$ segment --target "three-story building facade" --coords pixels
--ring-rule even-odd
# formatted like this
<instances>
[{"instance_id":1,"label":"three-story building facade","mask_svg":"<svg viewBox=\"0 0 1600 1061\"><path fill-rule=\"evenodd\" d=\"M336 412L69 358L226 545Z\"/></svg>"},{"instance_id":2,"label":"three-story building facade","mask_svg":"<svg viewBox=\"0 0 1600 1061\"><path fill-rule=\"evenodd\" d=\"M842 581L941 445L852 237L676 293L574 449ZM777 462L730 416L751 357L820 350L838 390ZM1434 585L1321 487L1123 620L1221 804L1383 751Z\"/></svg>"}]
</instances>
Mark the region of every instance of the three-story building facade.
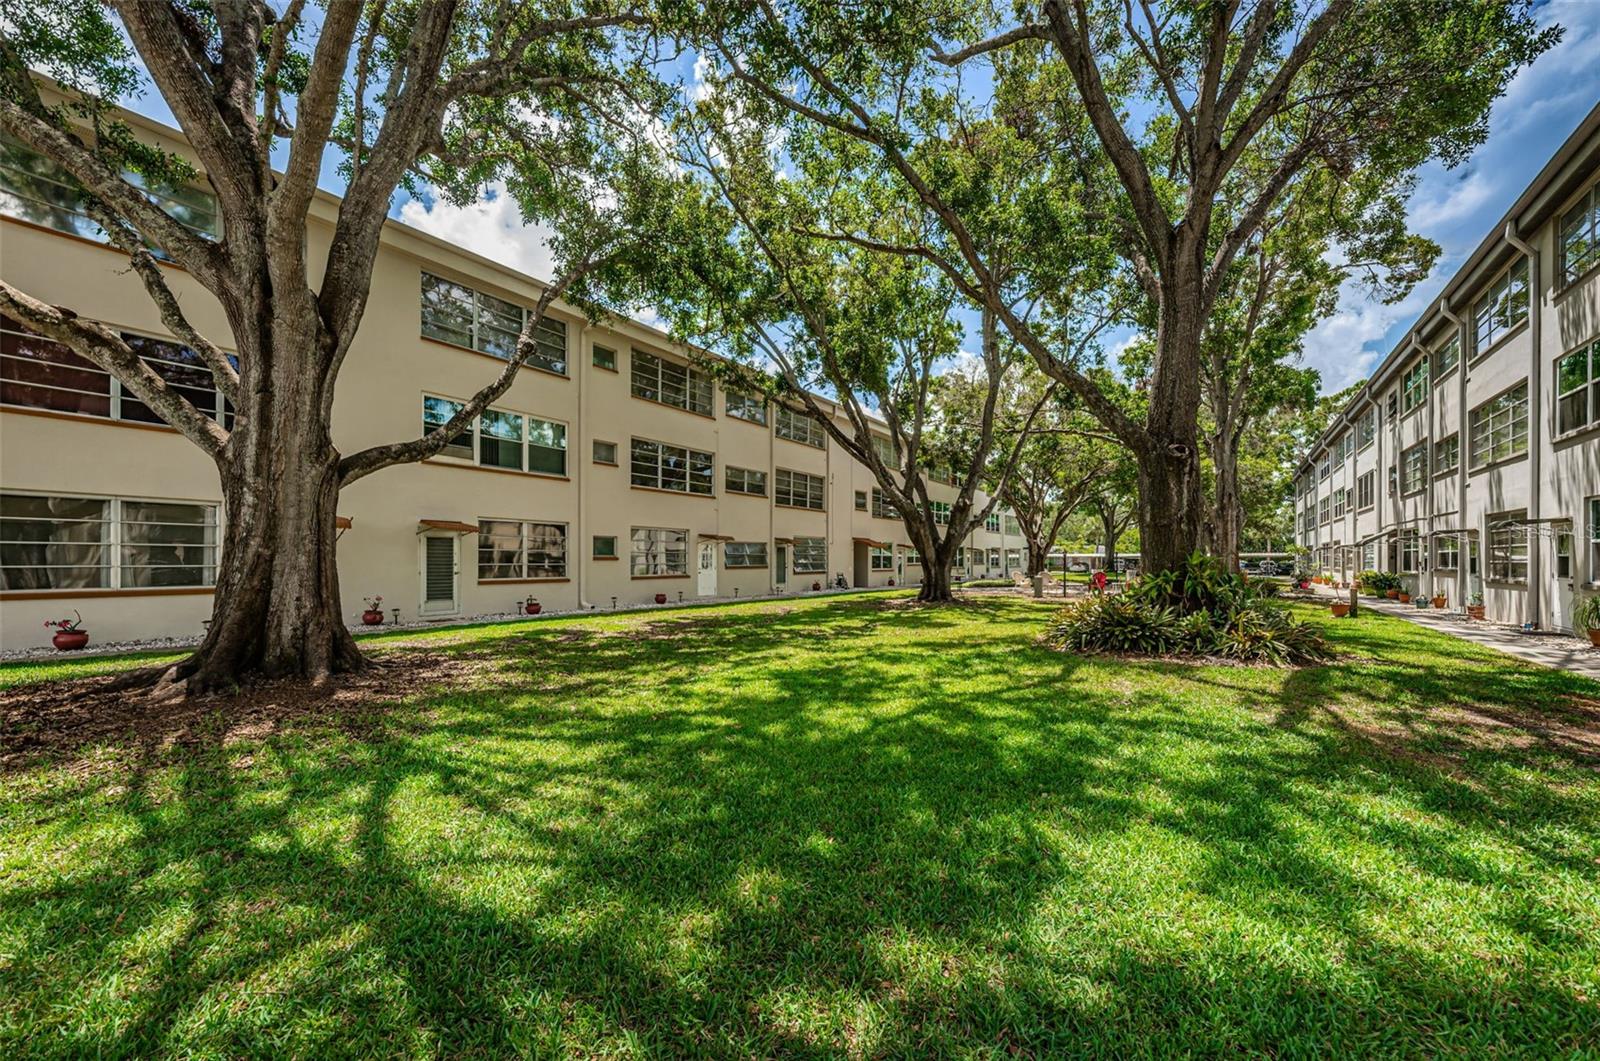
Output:
<instances>
[{"instance_id":1,"label":"three-story building facade","mask_svg":"<svg viewBox=\"0 0 1600 1061\"><path fill-rule=\"evenodd\" d=\"M1295 481L1296 537L1318 571L1349 580L1366 568L1399 573L1413 594L1444 597L1453 609L1481 599L1490 621L1570 631L1577 603L1600 590L1600 187L1600 108L1595 107L1309 449Z\"/></svg>"},{"instance_id":2,"label":"three-story building facade","mask_svg":"<svg viewBox=\"0 0 1600 1061\"><path fill-rule=\"evenodd\" d=\"M339 567L345 610L353 619L370 596L404 620L511 614L533 596L548 610L609 609L646 603L807 592L839 581L862 587L918 584L922 562L868 469L797 411L724 390L691 352L657 330L621 316L596 323L558 300L537 333L538 352L487 414L436 457L379 472L346 488L340 500ZM0 318L0 647L46 644L41 620L79 612L101 642L199 634L210 615L225 511L211 461L102 370L11 320ZM448 419L456 407L497 375L544 288L541 281L393 220L382 235L368 309L340 378L333 413L335 443L345 452L411 437ZM203 410L227 422L231 412L198 359L166 332L141 283L80 208L72 182L14 140L0 140L0 275L23 291L111 325L137 346L146 362ZM1026 548L1013 516L998 511L961 546L959 575L1007 575L1022 568ZM187 225L215 236L221 224L205 182L151 192ZM179 268L162 265L185 311L204 335L228 335L220 307ZM308 230L309 261L320 260L333 230L337 198L319 195ZM152 142L188 154L177 132L129 113L124 118ZM957 493L947 474L928 484L937 511L947 512Z\"/></svg>"}]
</instances>

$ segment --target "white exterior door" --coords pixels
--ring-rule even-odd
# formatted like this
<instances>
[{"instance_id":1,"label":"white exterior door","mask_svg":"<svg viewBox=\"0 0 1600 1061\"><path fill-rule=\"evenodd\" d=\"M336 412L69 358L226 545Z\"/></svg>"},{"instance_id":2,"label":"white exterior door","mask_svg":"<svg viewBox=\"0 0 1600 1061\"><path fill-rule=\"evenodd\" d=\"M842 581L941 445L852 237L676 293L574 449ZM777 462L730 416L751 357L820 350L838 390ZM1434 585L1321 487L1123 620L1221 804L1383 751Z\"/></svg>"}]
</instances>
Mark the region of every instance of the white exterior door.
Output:
<instances>
[{"instance_id":1,"label":"white exterior door","mask_svg":"<svg viewBox=\"0 0 1600 1061\"><path fill-rule=\"evenodd\" d=\"M698 593L701 597L715 596L717 592L717 543L713 541L702 541L699 546Z\"/></svg>"},{"instance_id":2,"label":"white exterior door","mask_svg":"<svg viewBox=\"0 0 1600 1061\"><path fill-rule=\"evenodd\" d=\"M1554 575L1551 597L1551 629L1572 630L1575 602L1574 535L1569 525L1564 528L1558 525L1552 537L1553 545L1553 563L1551 569Z\"/></svg>"},{"instance_id":3,"label":"white exterior door","mask_svg":"<svg viewBox=\"0 0 1600 1061\"><path fill-rule=\"evenodd\" d=\"M454 615L459 609L458 581L459 577L459 536L454 534L426 534L420 538L420 600L419 613L423 615Z\"/></svg>"}]
</instances>

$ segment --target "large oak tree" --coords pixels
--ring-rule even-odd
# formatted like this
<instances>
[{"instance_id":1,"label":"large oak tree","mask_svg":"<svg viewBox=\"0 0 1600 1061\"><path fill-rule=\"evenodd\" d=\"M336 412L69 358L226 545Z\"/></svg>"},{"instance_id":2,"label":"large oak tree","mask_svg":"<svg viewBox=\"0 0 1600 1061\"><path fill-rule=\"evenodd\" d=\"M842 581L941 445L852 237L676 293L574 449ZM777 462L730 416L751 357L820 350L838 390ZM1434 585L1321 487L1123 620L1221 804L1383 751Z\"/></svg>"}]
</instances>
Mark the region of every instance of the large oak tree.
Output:
<instances>
[{"instance_id":1,"label":"large oak tree","mask_svg":"<svg viewBox=\"0 0 1600 1061\"><path fill-rule=\"evenodd\" d=\"M356 479L437 453L507 388L535 348L531 334L559 296L590 305L631 301L671 220L676 178L652 146L663 90L653 77L656 32L650 14L621 0L375 0L309 5L303 0L130 0L106 4L63 0L8 8L0 42L0 128L69 174L108 240L125 251L171 334L203 359L235 413L228 428L203 414L143 362L115 330L92 319L93 306L55 306L0 282L0 310L108 371L216 463L227 517L212 620L201 648L164 676L191 692L230 685L255 674L321 677L364 665L342 620L334 541L338 492ZM363 320L382 230L398 188L428 182L443 194L469 198L487 180L504 179L527 219L550 228L557 274L531 311L515 351L449 422L423 435L344 454L335 445L331 415L335 385ZM193 160L150 150L117 117L114 104L140 89L140 65L181 127ZM186 180L203 182L215 195L224 226L220 239L203 239L161 209L140 185ZM186 271L222 307L228 334L201 335L174 294L167 262ZM347 181L324 253L313 258L307 231L320 174L332 160Z\"/></svg>"},{"instance_id":2,"label":"large oak tree","mask_svg":"<svg viewBox=\"0 0 1600 1061\"><path fill-rule=\"evenodd\" d=\"M1526 0L1255 1L1051 0L1001 13L983 0L885 3L867 17L857 7L732 0L711 10L698 29L722 85L798 127L813 126L843 159L891 175L924 220L913 239L890 239L867 225L838 224L835 237L933 262L1129 447L1137 464L1141 547L1150 570L1180 564L1199 543L1204 515L1199 428L1202 333L1229 269L1274 208L1310 175L1397 182L1426 159L1460 160L1485 136L1488 107L1516 70L1554 42L1557 33L1536 28ZM1153 309L1154 355L1143 416L1130 417L1040 331L1060 324L1051 303L1097 239L1108 242Z\"/></svg>"}]
</instances>

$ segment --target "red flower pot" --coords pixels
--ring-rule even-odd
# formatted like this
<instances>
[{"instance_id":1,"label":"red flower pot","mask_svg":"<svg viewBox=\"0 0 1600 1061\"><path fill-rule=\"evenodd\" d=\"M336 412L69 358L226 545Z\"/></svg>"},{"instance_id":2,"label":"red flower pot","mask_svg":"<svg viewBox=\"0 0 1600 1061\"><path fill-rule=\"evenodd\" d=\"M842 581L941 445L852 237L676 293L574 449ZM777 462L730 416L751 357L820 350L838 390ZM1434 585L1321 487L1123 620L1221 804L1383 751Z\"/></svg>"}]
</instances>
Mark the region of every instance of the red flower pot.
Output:
<instances>
[{"instance_id":1,"label":"red flower pot","mask_svg":"<svg viewBox=\"0 0 1600 1061\"><path fill-rule=\"evenodd\" d=\"M1398 594L1399 602L1403 604L1411 602L1411 595L1407 592L1401 591Z\"/></svg>"},{"instance_id":2,"label":"red flower pot","mask_svg":"<svg viewBox=\"0 0 1600 1061\"><path fill-rule=\"evenodd\" d=\"M1396 589L1388 589L1385 594L1388 599L1396 599L1401 596L1400 591Z\"/></svg>"},{"instance_id":3,"label":"red flower pot","mask_svg":"<svg viewBox=\"0 0 1600 1061\"><path fill-rule=\"evenodd\" d=\"M1436 609L1442 610L1446 608L1447 600L1445 596L1441 595L1435 595L1431 600L1432 606Z\"/></svg>"},{"instance_id":4,"label":"red flower pot","mask_svg":"<svg viewBox=\"0 0 1600 1061\"><path fill-rule=\"evenodd\" d=\"M814 581L812 585L813 591L819 591L822 587L820 581Z\"/></svg>"},{"instance_id":5,"label":"red flower pot","mask_svg":"<svg viewBox=\"0 0 1600 1061\"><path fill-rule=\"evenodd\" d=\"M1467 605L1467 612L1470 618L1474 620L1484 620L1485 616L1485 605Z\"/></svg>"},{"instance_id":6,"label":"red flower pot","mask_svg":"<svg viewBox=\"0 0 1600 1061\"><path fill-rule=\"evenodd\" d=\"M53 635L52 641L54 646L57 650L68 651L80 650L87 646L89 639L88 632L81 630L60 630Z\"/></svg>"},{"instance_id":7,"label":"red flower pot","mask_svg":"<svg viewBox=\"0 0 1600 1061\"><path fill-rule=\"evenodd\" d=\"M382 625L384 621L384 615L382 610L365 610L362 615L362 621L364 625L373 626Z\"/></svg>"},{"instance_id":8,"label":"red flower pot","mask_svg":"<svg viewBox=\"0 0 1600 1061\"><path fill-rule=\"evenodd\" d=\"M536 601L532 601L525 604L525 612L529 615L537 615L541 613L542 609L542 605Z\"/></svg>"},{"instance_id":9,"label":"red flower pot","mask_svg":"<svg viewBox=\"0 0 1600 1061\"><path fill-rule=\"evenodd\" d=\"M655 604L666 604L668 599L666 593L657 593L654 597Z\"/></svg>"},{"instance_id":10,"label":"red flower pot","mask_svg":"<svg viewBox=\"0 0 1600 1061\"><path fill-rule=\"evenodd\" d=\"M1334 618L1342 618L1347 616L1350 610L1350 606L1348 602L1340 602L1331 604L1331 611Z\"/></svg>"},{"instance_id":11,"label":"red flower pot","mask_svg":"<svg viewBox=\"0 0 1600 1061\"><path fill-rule=\"evenodd\" d=\"M1600 648L1600 629L1590 628L1587 632L1590 639L1594 647Z\"/></svg>"}]
</instances>

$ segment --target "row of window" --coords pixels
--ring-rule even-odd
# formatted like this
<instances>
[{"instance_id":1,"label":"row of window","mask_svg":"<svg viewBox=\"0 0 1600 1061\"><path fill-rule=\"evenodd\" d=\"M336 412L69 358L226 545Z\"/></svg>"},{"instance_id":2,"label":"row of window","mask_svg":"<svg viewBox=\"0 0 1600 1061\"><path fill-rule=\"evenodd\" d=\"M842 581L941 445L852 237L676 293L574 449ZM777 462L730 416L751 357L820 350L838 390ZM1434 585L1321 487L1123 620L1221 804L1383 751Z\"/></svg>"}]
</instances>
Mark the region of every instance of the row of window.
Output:
<instances>
[{"instance_id":1,"label":"row of window","mask_svg":"<svg viewBox=\"0 0 1600 1061\"><path fill-rule=\"evenodd\" d=\"M515 581L568 577L567 525L559 523L486 519L479 521L478 572L479 581ZM689 571L689 530L635 526L630 532L630 574L638 577L688 575ZM729 569L756 569L770 566L767 542L723 542L723 563ZM803 537L792 540L793 570L798 573L823 573L826 569L826 538ZM616 536L598 535L592 538L592 557L605 560L619 558Z\"/></svg>"}]
</instances>

